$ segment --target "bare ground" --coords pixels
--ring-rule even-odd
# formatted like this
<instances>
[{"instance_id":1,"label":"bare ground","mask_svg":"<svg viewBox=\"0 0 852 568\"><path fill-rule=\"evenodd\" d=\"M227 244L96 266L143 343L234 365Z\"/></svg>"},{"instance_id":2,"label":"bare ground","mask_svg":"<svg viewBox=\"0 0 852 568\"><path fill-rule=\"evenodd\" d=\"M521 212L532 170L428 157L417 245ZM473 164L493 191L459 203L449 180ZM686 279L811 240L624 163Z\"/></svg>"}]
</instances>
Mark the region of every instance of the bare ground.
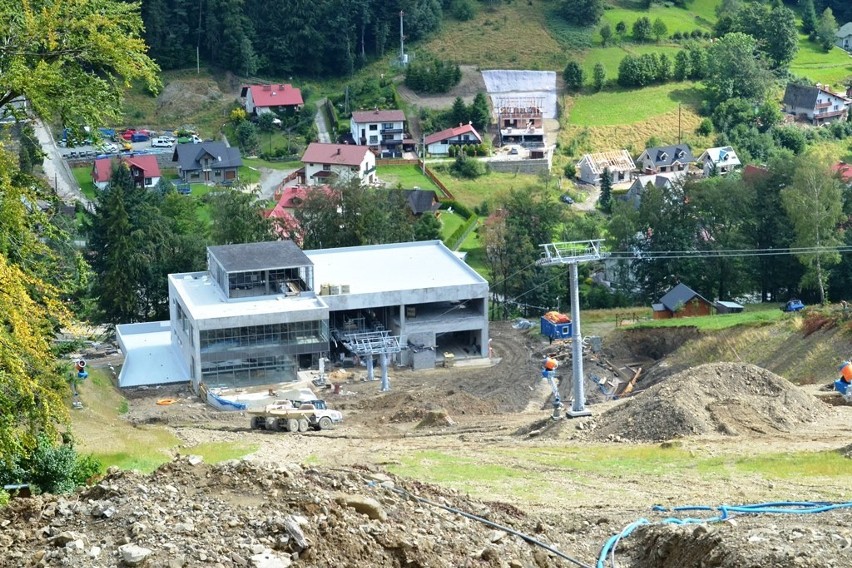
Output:
<instances>
[{"instance_id":1,"label":"bare ground","mask_svg":"<svg viewBox=\"0 0 852 568\"><path fill-rule=\"evenodd\" d=\"M487 480L475 491L480 498L525 512L518 526L544 526L547 537L561 550L592 563L605 539L640 517L656 522L671 513L651 511L652 505L709 505L788 501L850 501L850 490L809 477L776 479L769 483L760 475L707 476L698 471L665 471L652 478L633 474L628 470L590 477L569 466L555 466L524 458L524 452L540 453L589 450L612 444L641 447L642 440L663 440L697 457L751 456L796 451L849 451L848 428L852 407L826 405L815 398L817 386L797 387L760 368L739 364L704 365L668 379L649 373L656 385L620 402L588 396L592 417L554 422L550 420L549 388L539 378L539 362L545 353L558 353L563 387L570 383L570 362L565 345L548 345L534 333L515 330L506 324L494 323L492 333L497 364L490 367L391 371L392 392L380 393L376 382L344 381L340 395L324 395L330 406L344 411L345 423L334 430L300 435L249 430L246 415L213 411L195 400L184 387L128 393L130 410L125 418L135 424L162 424L183 441L183 453L204 442L237 442L258 447L248 459L259 468L291 463L311 463L330 468L380 468L411 462L411 456L448 455L489 464L496 459L523 477ZM852 532L848 527L848 509L818 515L742 516L724 523L682 527L656 525L640 529L619 546L618 567L852 566ZM688 330L660 331L645 336L627 334L605 344L604 353L586 356L586 372L617 378L628 365L649 367L691 338ZM510 555L492 562L455 563L459 566L557 566L555 557L512 564ZM385 565L447 566L447 558L435 549L413 565L394 561ZM448 494L443 501L465 509L478 506ZM156 400L169 396L178 399L172 406L157 406ZM349 566L370 566L366 562L350 561ZM546 486L545 499L537 490Z\"/></svg>"},{"instance_id":2,"label":"bare ground","mask_svg":"<svg viewBox=\"0 0 852 568\"><path fill-rule=\"evenodd\" d=\"M440 110L445 110L450 108L457 97L461 97L469 105L477 93L487 93L484 81L478 67L470 65L461 65L462 77L459 83L447 93L437 94L417 94L402 83L397 85L397 91L404 100L419 107Z\"/></svg>"}]
</instances>

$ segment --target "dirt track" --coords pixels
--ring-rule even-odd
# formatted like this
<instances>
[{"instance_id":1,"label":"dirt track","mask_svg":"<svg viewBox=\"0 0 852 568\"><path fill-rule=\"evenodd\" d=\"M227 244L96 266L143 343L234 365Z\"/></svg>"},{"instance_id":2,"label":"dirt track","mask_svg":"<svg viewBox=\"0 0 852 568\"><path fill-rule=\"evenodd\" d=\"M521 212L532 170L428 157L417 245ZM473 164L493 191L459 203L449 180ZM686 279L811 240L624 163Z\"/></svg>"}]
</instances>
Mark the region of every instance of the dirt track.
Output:
<instances>
[{"instance_id":1,"label":"dirt track","mask_svg":"<svg viewBox=\"0 0 852 568\"><path fill-rule=\"evenodd\" d=\"M342 385L341 394L324 396L331 406L343 410L346 420L335 430L301 435L250 431L245 416L212 411L181 392L178 404L160 408L153 403L165 393L135 393L130 403L129 421L166 424L184 442L186 454L197 443L216 441L250 443L258 448L248 459L258 464L317 463L333 467L424 467L417 456L452 456L488 467L507 467L523 477L484 480L481 486L471 480L449 481L450 486L466 488L479 498L510 503L549 525L555 524L576 537L560 542L590 560L605 537L641 517L663 518L650 512L651 505L750 503L784 500L852 501L849 489L811 477L781 478L767 483L761 475L705 476L698 470L663 469L653 478L632 475L628 470L590 476L569 466L555 467L532 457L591 449L607 444L626 449L636 444L628 435L656 425L638 425L653 413L641 405L652 403L665 414L668 394L660 394L659 387L675 389L684 401L676 417L715 422L716 426L687 433L671 446L696 457L750 456L795 451L835 450L849 445L848 428L852 407L834 407L816 402L814 387L803 388L772 383L766 392L762 371L739 365L697 367L686 382L661 384L628 400L593 403L593 417L555 423L548 419L550 391L537 374L541 355L554 350L534 333L519 331L499 322L491 330L499 363L489 368L460 368L391 372L391 393L379 393L377 383L349 382ZM711 525L708 532L686 532L664 527L643 529L625 542L618 566L852 566L852 533L848 527L848 512L839 511L829 516L743 517L741 529ZM617 349L604 351L609 366L617 367L641 356L629 347L663 356L689 337L660 337L620 342ZM689 390L700 386L704 377L717 377L711 400L704 402ZM454 425L420 427L421 420L444 411ZM647 554L646 546L667 551L672 562ZM742 375L747 387L725 389ZM586 369L605 370L589 357ZM619 429L607 419L617 415ZM628 402L637 412L623 409Z\"/></svg>"}]
</instances>

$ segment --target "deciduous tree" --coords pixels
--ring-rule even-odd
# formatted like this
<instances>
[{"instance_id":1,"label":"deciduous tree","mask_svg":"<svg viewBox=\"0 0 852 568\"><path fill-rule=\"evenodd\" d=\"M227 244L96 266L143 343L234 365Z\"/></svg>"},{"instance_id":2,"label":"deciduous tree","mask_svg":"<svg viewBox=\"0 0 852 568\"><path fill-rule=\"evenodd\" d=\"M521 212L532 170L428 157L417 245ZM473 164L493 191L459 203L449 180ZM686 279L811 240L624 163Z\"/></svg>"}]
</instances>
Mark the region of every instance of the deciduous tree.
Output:
<instances>
[{"instance_id":1,"label":"deciduous tree","mask_svg":"<svg viewBox=\"0 0 852 568\"><path fill-rule=\"evenodd\" d=\"M838 26L831 8L826 8L821 15L818 23L816 32L817 40L823 50L827 52L831 50L834 44L835 36Z\"/></svg>"},{"instance_id":2,"label":"deciduous tree","mask_svg":"<svg viewBox=\"0 0 852 568\"><path fill-rule=\"evenodd\" d=\"M601 91L606 83L606 70L604 66L601 62L595 64L593 71L593 86L596 91Z\"/></svg>"},{"instance_id":3,"label":"deciduous tree","mask_svg":"<svg viewBox=\"0 0 852 568\"><path fill-rule=\"evenodd\" d=\"M584 71L576 61L569 61L563 72L563 77L567 89L573 91L577 91L581 89L584 81Z\"/></svg>"}]
</instances>

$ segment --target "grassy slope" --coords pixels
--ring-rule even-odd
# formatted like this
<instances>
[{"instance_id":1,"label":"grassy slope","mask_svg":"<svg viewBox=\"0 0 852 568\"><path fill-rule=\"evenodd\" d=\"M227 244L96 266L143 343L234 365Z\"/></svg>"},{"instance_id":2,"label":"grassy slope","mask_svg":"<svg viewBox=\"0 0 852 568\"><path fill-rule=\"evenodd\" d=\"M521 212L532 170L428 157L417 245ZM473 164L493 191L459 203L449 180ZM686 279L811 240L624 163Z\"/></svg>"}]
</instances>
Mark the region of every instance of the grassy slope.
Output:
<instances>
[{"instance_id":1,"label":"grassy slope","mask_svg":"<svg viewBox=\"0 0 852 568\"><path fill-rule=\"evenodd\" d=\"M411 189L415 187L426 190L433 190L440 196L441 192L437 186L427 177L422 174L421 169L412 164L407 165L378 165L376 173L379 178L391 187L396 188L399 184L404 189Z\"/></svg>"},{"instance_id":2,"label":"grassy slope","mask_svg":"<svg viewBox=\"0 0 852 568\"><path fill-rule=\"evenodd\" d=\"M799 35L799 50L790 67L791 74L806 78L814 82L818 82L832 85L833 89L844 90L844 82L852 76L852 56L836 46L826 53L814 43L809 41L805 35Z\"/></svg>"},{"instance_id":3,"label":"grassy slope","mask_svg":"<svg viewBox=\"0 0 852 568\"><path fill-rule=\"evenodd\" d=\"M183 454L190 453L201 455L210 463L245 456L255 449L245 444L204 444L190 448L181 448L179 439L165 428L155 425L132 425L120 416L127 411L127 401L113 385L105 369L90 369L90 378L79 386L80 397L85 409L72 411L71 428L75 436L78 449L83 453L90 453L100 460L105 468L113 465L126 469L137 469L147 473L171 459L171 455L179 449Z\"/></svg>"}]
</instances>

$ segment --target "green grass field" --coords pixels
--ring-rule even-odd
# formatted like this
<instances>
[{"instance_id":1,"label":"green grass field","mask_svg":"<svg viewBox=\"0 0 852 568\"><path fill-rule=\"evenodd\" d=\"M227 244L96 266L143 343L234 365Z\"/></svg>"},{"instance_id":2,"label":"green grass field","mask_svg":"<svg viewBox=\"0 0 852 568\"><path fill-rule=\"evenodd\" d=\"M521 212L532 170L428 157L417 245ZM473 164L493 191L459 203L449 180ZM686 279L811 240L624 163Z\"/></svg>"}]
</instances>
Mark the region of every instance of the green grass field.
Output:
<instances>
[{"instance_id":1,"label":"green grass field","mask_svg":"<svg viewBox=\"0 0 852 568\"><path fill-rule=\"evenodd\" d=\"M708 2L701 3L695 2L700 5L700 11L694 11L691 6L685 9L672 6L653 4L650 9L636 9L627 7L617 7L605 10L602 21L609 24L614 32L617 23L622 21L627 25L628 37L631 32L633 23L641 17L647 17L652 23L659 18L666 24L668 36L677 32L690 32L698 28L704 31L710 31L716 19L715 14L711 8L709 15L706 10ZM630 6L630 4L623 2L624 6Z\"/></svg>"},{"instance_id":2,"label":"green grass field","mask_svg":"<svg viewBox=\"0 0 852 568\"><path fill-rule=\"evenodd\" d=\"M633 90L609 90L587 95L583 94L574 97L567 118L567 124L594 126L629 124L637 123L678 109L678 105L695 109L701 101L701 95L694 83L684 82L650 86L643 89Z\"/></svg>"},{"instance_id":3,"label":"green grass field","mask_svg":"<svg viewBox=\"0 0 852 568\"><path fill-rule=\"evenodd\" d=\"M647 328L693 326L703 331L716 331L736 327L762 326L772 324L784 318L789 316L780 310L777 303L750 305L741 313L723 314L704 316L643 321L632 326L634 328Z\"/></svg>"},{"instance_id":4,"label":"green grass field","mask_svg":"<svg viewBox=\"0 0 852 568\"><path fill-rule=\"evenodd\" d=\"M92 165L76 166L72 168L72 173L83 193L88 199L94 201L97 197L97 190L91 178Z\"/></svg>"},{"instance_id":5,"label":"green grass field","mask_svg":"<svg viewBox=\"0 0 852 568\"><path fill-rule=\"evenodd\" d=\"M834 89L843 90L846 81L852 77L852 56L838 47L834 47L827 53L823 52L821 48L814 43L808 40L806 36L799 35L799 50L790 67L791 73L797 76L806 78L815 83L831 84Z\"/></svg>"},{"instance_id":6,"label":"green grass field","mask_svg":"<svg viewBox=\"0 0 852 568\"><path fill-rule=\"evenodd\" d=\"M388 184L388 187L394 188L411 189L417 187L424 190L432 190L436 192L439 197L443 196L441 190L427 177L422 173L420 168L413 164L404 164L400 165L377 165L376 174L380 180Z\"/></svg>"},{"instance_id":7,"label":"green grass field","mask_svg":"<svg viewBox=\"0 0 852 568\"><path fill-rule=\"evenodd\" d=\"M456 200L471 208L485 201L490 201L497 195L516 189L522 189L541 185L536 175L491 172L474 180L457 178L445 171L433 169L435 174L453 194Z\"/></svg>"}]
</instances>

